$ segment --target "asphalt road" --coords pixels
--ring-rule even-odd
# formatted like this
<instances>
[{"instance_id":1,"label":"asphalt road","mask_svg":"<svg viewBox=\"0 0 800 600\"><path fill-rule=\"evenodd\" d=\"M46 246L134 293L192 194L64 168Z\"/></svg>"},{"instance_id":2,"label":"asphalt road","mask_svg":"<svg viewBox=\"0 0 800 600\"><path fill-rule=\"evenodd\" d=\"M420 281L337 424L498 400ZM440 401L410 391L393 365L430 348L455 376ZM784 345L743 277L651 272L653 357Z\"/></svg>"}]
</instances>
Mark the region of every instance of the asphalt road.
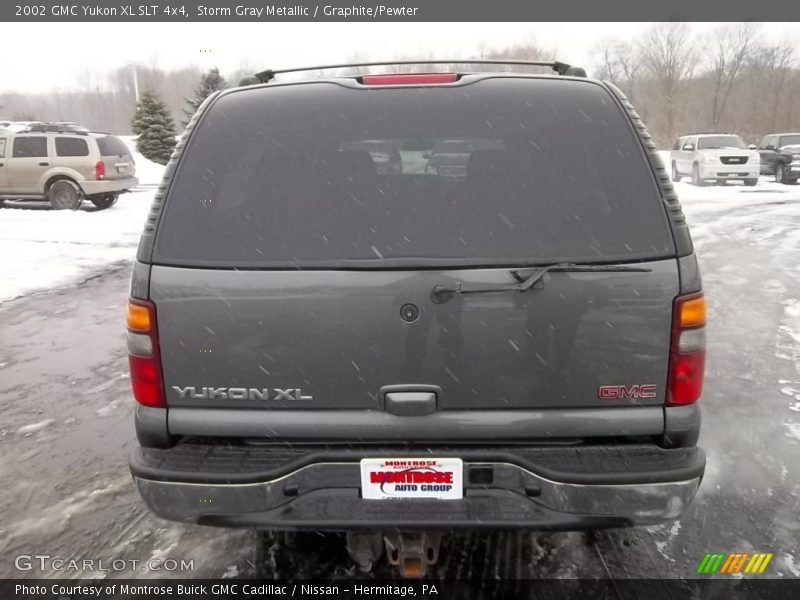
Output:
<instances>
[{"instance_id":1,"label":"asphalt road","mask_svg":"<svg viewBox=\"0 0 800 600\"><path fill-rule=\"evenodd\" d=\"M776 553L765 576L788 578L800 577L800 355L800 249L793 233L800 230L799 201L787 202L774 193L775 203L718 205L699 201L689 215L696 234L709 304L707 380L702 402L704 421L700 445L708 452L708 472L695 501L680 522L658 527L592 532L475 534L446 538L436 574L445 577L518 578L623 577L691 577L706 551L759 551ZM0 306L0 514L0 577L78 577L81 571L59 571L34 559L29 570L25 554L84 560L136 560L121 570L93 574L106 577L183 576L217 578L251 576L254 572L254 534L170 523L152 517L140 501L127 471L127 457L135 442L122 323L130 265L118 264L96 277L61 290L27 296ZM277 576L320 577L357 575L338 540L325 536L307 537L289 548L279 543L268 549L268 571ZM165 558L194 561L190 571L147 571L146 561ZM385 566L377 568L376 577L394 575Z\"/></svg>"}]
</instances>

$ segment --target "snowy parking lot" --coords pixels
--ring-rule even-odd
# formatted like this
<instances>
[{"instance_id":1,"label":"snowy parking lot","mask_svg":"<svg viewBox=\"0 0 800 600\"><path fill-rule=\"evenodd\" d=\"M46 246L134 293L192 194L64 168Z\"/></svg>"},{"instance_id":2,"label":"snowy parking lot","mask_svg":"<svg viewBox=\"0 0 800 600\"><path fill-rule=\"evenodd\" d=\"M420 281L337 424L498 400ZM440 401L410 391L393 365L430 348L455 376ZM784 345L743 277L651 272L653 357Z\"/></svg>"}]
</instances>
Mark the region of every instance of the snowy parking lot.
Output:
<instances>
[{"instance_id":1,"label":"snowy parking lot","mask_svg":"<svg viewBox=\"0 0 800 600\"><path fill-rule=\"evenodd\" d=\"M0 209L0 404L4 418L0 428L0 476L6 484L0 499L0 549L6 558L37 551L70 558L192 559L191 577L238 577L252 572L252 534L168 523L149 514L134 489L127 468L127 455L135 444L125 351L123 319L129 265L162 168L136 156L140 186L106 211L55 212L31 203L13 203ZM769 574L774 577L800 577L800 335L800 185L787 186L762 178L755 188L737 184L696 188L686 181L676 184L698 252L709 307L708 358L700 444L708 455L708 468L698 496L682 520L667 526L586 533L512 533L460 535L445 543L441 576L530 577L692 577L705 552L774 551ZM304 577L352 574L347 557L322 542L304 548L309 557L289 564L279 547L273 548L274 573ZM15 570L12 558L0 560L0 577L77 576L81 574ZM137 569L93 576L162 576L171 574Z\"/></svg>"}]
</instances>

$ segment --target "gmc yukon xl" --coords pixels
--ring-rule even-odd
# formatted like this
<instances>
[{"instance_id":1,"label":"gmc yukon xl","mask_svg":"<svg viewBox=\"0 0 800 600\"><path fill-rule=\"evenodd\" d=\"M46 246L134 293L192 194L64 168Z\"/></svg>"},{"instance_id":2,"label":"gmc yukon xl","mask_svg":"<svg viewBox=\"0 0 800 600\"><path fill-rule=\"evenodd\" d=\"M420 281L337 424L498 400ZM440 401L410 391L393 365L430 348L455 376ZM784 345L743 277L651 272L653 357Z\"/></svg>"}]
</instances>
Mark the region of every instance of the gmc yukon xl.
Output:
<instances>
[{"instance_id":1,"label":"gmc yukon xl","mask_svg":"<svg viewBox=\"0 0 800 600\"><path fill-rule=\"evenodd\" d=\"M496 72L363 75L281 82L271 70L258 75L262 82L216 93L199 108L173 154L142 235L131 283L127 327L138 441L129 464L139 492L152 511L168 520L271 531L345 531L349 554L366 570L384 553L409 576L419 576L436 560L441 533L461 529L582 529L656 524L679 518L698 490L706 462L698 441L705 348L705 306L696 257L673 185L638 114L617 88L555 62L552 74ZM435 147L457 142L470 150L459 178L424 168ZM399 149L400 165L385 170L365 146L376 142Z\"/></svg>"}]
</instances>

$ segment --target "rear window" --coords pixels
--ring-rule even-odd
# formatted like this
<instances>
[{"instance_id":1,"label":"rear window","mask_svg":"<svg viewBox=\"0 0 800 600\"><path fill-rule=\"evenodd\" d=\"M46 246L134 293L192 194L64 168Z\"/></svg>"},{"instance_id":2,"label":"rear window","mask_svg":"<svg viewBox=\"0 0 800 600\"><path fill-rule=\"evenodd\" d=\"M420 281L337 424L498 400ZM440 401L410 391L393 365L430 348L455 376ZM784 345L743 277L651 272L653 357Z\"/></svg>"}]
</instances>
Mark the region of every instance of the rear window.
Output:
<instances>
[{"instance_id":1,"label":"rear window","mask_svg":"<svg viewBox=\"0 0 800 600\"><path fill-rule=\"evenodd\" d=\"M115 156L129 154L129 151L126 145L118 138L111 136L97 138L98 149L99 149L101 156Z\"/></svg>"},{"instance_id":2,"label":"rear window","mask_svg":"<svg viewBox=\"0 0 800 600\"><path fill-rule=\"evenodd\" d=\"M660 258L674 253L662 201L640 144L624 114L606 90L590 82L497 77L458 87L357 90L333 83L314 83L245 90L225 95L213 105L190 140L173 181L156 238L153 259L155 263L247 267L347 266L512 264L567 260L596 261Z\"/></svg>"},{"instance_id":3,"label":"rear window","mask_svg":"<svg viewBox=\"0 0 800 600\"><path fill-rule=\"evenodd\" d=\"M55 140L56 154L61 157L80 157L89 155L88 145L85 139L62 137L56 137Z\"/></svg>"}]
</instances>

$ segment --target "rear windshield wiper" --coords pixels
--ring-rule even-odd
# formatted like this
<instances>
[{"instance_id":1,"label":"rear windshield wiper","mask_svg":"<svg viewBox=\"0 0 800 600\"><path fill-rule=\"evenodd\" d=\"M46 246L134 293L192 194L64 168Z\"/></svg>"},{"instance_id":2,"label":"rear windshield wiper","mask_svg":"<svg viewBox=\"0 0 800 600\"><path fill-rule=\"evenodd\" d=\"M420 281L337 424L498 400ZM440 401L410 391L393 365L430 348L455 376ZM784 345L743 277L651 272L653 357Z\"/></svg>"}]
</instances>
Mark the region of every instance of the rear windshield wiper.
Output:
<instances>
[{"instance_id":1,"label":"rear windshield wiper","mask_svg":"<svg viewBox=\"0 0 800 600\"><path fill-rule=\"evenodd\" d=\"M547 272L650 272L652 269L625 265L598 265L590 264L559 263L536 268L530 272L523 270L510 271L518 283L508 284L503 283L493 284L466 284L460 281L445 285L437 285L432 289L431 298L434 303L441 303L447 301L455 294L465 295L470 294L491 293L507 291L524 292L534 287L543 277Z\"/></svg>"}]
</instances>

